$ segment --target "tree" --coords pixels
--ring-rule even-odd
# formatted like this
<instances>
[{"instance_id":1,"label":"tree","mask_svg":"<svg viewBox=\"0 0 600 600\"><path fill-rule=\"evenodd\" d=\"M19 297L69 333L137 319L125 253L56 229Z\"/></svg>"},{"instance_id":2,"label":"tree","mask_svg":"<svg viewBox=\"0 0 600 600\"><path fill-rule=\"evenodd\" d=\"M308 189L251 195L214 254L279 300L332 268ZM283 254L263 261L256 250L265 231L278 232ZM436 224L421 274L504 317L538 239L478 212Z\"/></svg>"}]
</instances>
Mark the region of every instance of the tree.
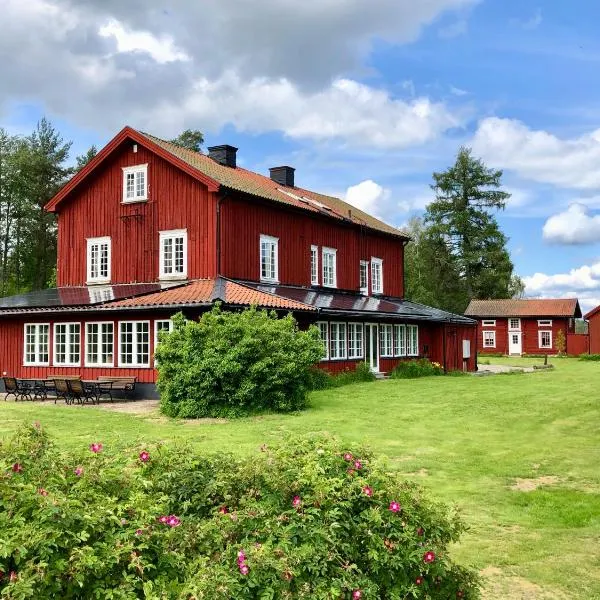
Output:
<instances>
[{"instance_id":1,"label":"tree","mask_svg":"<svg viewBox=\"0 0 600 600\"><path fill-rule=\"evenodd\" d=\"M83 154L76 157L76 164L75 171L78 172L84 167L97 155L98 151L97 147L94 145L92 145L87 152Z\"/></svg>"},{"instance_id":2,"label":"tree","mask_svg":"<svg viewBox=\"0 0 600 600\"><path fill-rule=\"evenodd\" d=\"M461 147L454 165L443 172L433 174L434 183L431 187L437 197L427 208L424 220L429 232L436 244L446 246L454 260L459 277L464 287L463 296L457 307L462 313L471 298L487 299L506 298L512 296L513 265L506 247L508 239L500 230L497 221L490 211L504 209L510 195L501 189L502 171L487 168L482 160L474 158L469 148Z\"/></svg>"},{"instance_id":3,"label":"tree","mask_svg":"<svg viewBox=\"0 0 600 600\"><path fill-rule=\"evenodd\" d=\"M198 152L201 152L202 145L204 142L204 138L203 133L198 130L193 130L187 129L178 136L170 141L174 144L187 149Z\"/></svg>"}]
</instances>

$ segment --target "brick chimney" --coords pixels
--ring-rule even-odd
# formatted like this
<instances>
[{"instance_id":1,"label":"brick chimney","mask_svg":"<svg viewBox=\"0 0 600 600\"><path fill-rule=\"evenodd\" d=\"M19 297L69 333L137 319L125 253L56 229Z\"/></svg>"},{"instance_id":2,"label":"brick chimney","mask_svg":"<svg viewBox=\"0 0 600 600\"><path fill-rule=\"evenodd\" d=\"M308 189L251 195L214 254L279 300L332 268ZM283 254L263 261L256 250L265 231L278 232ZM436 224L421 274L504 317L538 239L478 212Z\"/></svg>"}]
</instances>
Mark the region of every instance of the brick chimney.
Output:
<instances>
[{"instance_id":1,"label":"brick chimney","mask_svg":"<svg viewBox=\"0 0 600 600\"><path fill-rule=\"evenodd\" d=\"M208 156L216 162L222 165L234 168L236 168L236 156L238 148L225 144L226 145L213 146L208 148Z\"/></svg>"}]
</instances>

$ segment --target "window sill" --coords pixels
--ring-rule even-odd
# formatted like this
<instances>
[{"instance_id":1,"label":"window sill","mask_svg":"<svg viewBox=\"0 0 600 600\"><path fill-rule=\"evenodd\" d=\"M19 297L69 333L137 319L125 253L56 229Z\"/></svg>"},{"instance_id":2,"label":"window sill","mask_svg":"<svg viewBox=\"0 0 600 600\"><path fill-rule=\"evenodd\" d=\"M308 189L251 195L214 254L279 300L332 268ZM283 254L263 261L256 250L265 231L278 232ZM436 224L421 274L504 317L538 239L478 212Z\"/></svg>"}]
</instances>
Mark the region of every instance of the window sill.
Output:
<instances>
[{"instance_id":1,"label":"window sill","mask_svg":"<svg viewBox=\"0 0 600 600\"><path fill-rule=\"evenodd\" d=\"M187 274L183 274L185 275L161 275L159 278L159 282L181 281L186 281L187 279Z\"/></svg>"},{"instance_id":2,"label":"window sill","mask_svg":"<svg viewBox=\"0 0 600 600\"><path fill-rule=\"evenodd\" d=\"M96 364L86 363L83 368L114 368L114 363L108 364Z\"/></svg>"},{"instance_id":3,"label":"window sill","mask_svg":"<svg viewBox=\"0 0 600 600\"><path fill-rule=\"evenodd\" d=\"M148 198L135 198L137 199L129 200L122 200L121 203L123 205L146 203L148 200Z\"/></svg>"},{"instance_id":4,"label":"window sill","mask_svg":"<svg viewBox=\"0 0 600 600\"><path fill-rule=\"evenodd\" d=\"M279 280L273 279L267 279L261 278L260 281L261 283L274 284L278 285L280 282Z\"/></svg>"},{"instance_id":5,"label":"window sill","mask_svg":"<svg viewBox=\"0 0 600 600\"><path fill-rule=\"evenodd\" d=\"M103 279L101 280L98 279L94 280L87 280L86 282L86 286L96 286L111 285L111 280L109 279Z\"/></svg>"},{"instance_id":6,"label":"window sill","mask_svg":"<svg viewBox=\"0 0 600 600\"><path fill-rule=\"evenodd\" d=\"M323 286L322 287L330 289L337 289L337 285L333 285L323 284Z\"/></svg>"},{"instance_id":7,"label":"window sill","mask_svg":"<svg viewBox=\"0 0 600 600\"><path fill-rule=\"evenodd\" d=\"M130 365L118 365L117 367L113 367L111 368L124 369L147 369L154 368L150 366L150 364L145 365L141 365L137 364L133 365L129 364Z\"/></svg>"},{"instance_id":8,"label":"window sill","mask_svg":"<svg viewBox=\"0 0 600 600\"><path fill-rule=\"evenodd\" d=\"M49 367L50 365L50 363L23 363L23 366L26 367Z\"/></svg>"},{"instance_id":9,"label":"window sill","mask_svg":"<svg viewBox=\"0 0 600 600\"><path fill-rule=\"evenodd\" d=\"M55 363L52 366L55 368L81 368L81 364L79 363L75 364L71 363L63 363L59 364Z\"/></svg>"}]
</instances>

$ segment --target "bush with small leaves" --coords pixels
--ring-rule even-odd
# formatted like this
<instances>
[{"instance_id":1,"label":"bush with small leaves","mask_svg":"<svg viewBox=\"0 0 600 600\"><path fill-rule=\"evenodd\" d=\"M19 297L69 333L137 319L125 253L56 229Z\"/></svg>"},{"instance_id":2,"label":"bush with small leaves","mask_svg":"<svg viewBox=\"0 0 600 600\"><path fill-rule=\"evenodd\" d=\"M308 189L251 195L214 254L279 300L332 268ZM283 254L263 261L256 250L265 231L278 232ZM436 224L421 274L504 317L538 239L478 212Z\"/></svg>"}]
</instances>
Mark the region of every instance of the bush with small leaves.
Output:
<instances>
[{"instance_id":1,"label":"bush with small leaves","mask_svg":"<svg viewBox=\"0 0 600 600\"><path fill-rule=\"evenodd\" d=\"M443 367L438 362L431 362L426 359L420 359L416 360L409 360L400 362L394 369L391 374L392 378L402 379L413 378L442 375L444 374Z\"/></svg>"},{"instance_id":2,"label":"bush with small leaves","mask_svg":"<svg viewBox=\"0 0 600 600\"><path fill-rule=\"evenodd\" d=\"M420 487L404 481L362 447L349 448L326 436L291 438L273 448L265 447L249 458L198 454L186 447L111 448L97 441L80 453L61 453L51 446L42 428L28 426L0 449L0 597L17 600L63 598L255 600L266 598L321 600L403 598L438 600L479 598L478 578L472 570L458 566L450 558L449 547L465 529L455 512L432 501Z\"/></svg>"}]
</instances>

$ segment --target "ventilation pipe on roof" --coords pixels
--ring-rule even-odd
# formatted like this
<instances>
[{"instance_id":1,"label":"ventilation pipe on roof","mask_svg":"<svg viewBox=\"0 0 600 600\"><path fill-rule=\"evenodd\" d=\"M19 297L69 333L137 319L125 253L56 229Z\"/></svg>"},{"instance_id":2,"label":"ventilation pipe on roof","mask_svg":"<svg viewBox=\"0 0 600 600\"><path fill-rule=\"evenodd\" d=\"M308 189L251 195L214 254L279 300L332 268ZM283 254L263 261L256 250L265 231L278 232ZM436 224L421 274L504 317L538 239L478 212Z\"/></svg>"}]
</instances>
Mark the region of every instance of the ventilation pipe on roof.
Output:
<instances>
[{"instance_id":1,"label":"ventilation pipe on roof","mask_svg":"<svg viewBox=\"0 0 600 600\"><path fill-rule=\"evenodd\" d=\"M283 166L279 167L269 168L270 174L270 178L274 181L283 186L288 187L294 187L294 177L295 169L291 167L287 166Z\"/></svg>"},{"instance_id":2,"label":"ventilation pipe on roof","mask_svg":"<svg viewBox=\"0 0 600 600\"><path fill-rule=\"evenodd\" d=\"M225 144L226 145L213 146L208 148L208 156L216 162L224 166L227 166L232 168L236 168L236 157L238 148Z\"/></svg>"}]
</instances>

